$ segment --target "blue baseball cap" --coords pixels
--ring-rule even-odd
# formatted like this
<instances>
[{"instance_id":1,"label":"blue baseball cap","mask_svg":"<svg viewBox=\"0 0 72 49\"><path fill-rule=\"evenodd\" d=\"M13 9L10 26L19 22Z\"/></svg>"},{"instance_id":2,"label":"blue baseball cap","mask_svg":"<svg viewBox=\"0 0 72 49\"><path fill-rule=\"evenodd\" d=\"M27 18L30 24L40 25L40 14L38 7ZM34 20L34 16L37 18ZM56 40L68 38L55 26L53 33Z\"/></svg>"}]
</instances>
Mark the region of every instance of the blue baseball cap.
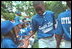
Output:
<instances>
[{"instance_id":1,"label":"blue baseball cap","mask_svg":"<svg viewBox=\"0 0 72 49\"><path fill-rule=\"evenodd\" d=\"M8 20L4 21L1 23L1 34L5 35L6 34L10 31L11 31L14 26L13 23L12 23Z\"/></svg>"},{"instance_id":2,"label":"blue baseball cap","mask_svg":"<svg viewBox=\"0 0 72 49\"><path fill-rule=\"evenodd\" d=\"M22 24L21 22L17 22L13 23L14 27L17 25Z\"/></svg>"},{"instance_id":3,"label":"blue baseball cap","mask_svg":"<svg viewBox=\"0 0 72 49\"><path fill-rule=\"evenodd\" d=\"M4 21L1 23L1 34L4 35L8 33L8 32L12 30L12 28L19 24L22 24L19 22L13 23L8 20Z\"/></svg>"},{"instance_id":4,"label":"blue baseball cap","mask_svg":"<svg viewBox=\"0 0 72 49\"><path fill-rule=\"evenodd\" d=\"M17 14L21 14L21 12L19 11L14 12Z\"/></svg>"},{"instance_id":5,"label":"blue baseball cap","mask_svg":"<svg viewBox=\"0 0 72 49\"><path fill-rule=\"evenodd\" d=\"M31 19L30 18L26 18L26 21L31 21Z\"/></svg>"}]
</instances>

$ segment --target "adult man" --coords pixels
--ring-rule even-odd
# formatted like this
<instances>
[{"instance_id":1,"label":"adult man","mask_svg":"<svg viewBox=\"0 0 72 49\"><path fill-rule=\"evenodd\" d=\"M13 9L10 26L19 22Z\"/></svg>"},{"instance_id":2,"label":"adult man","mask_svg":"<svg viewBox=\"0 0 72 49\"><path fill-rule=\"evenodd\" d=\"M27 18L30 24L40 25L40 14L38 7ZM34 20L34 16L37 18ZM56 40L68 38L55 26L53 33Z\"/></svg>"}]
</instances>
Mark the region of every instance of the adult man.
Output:
<instances>
[{"instance_id":1,"label":"adult man","mask_svg":"<svg viewBox=\"0 0 72 49\"><path fill-rule=\"evenodd\" d=\"M37 13L34 17L33 15L32 22L32 29L33 33L37 32L37 36L39 44L39 48L56 48L56 41L54 37L54 31L53 33L54 25L53 21L54 19L54 13L51 11L45 11L45 10L44 6L43 1L35 1L34 0L33 5Z\"/></svg>"},{"instance_id":2,"label":"adult man","mask_svg":"<svg viewBox=\"0 0 72 49\"><path fill-rule=\"evenodd\" d=\"M64 12L60 13L58 17L58 23L56 31L57 38L56 36L57 42L57 47L61 46L60 45L60 44L62 37L64 38L63 42L65 42L65 46L64 44L63 48L71 48L71 9L70 11L71 5L71 1L65 1L67 2L67 6L70 8Z\"/></svg>"}]
</instances>

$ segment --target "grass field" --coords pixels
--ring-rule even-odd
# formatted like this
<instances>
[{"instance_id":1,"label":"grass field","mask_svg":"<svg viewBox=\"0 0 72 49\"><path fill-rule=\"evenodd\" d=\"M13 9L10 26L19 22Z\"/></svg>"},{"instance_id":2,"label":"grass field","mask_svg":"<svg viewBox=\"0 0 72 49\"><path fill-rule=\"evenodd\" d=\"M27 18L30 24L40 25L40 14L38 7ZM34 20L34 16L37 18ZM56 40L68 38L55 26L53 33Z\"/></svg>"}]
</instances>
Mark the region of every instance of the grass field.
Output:
<instances>
[{"instance_id":1,"label":"grass field","mask_svg":"<svg viewBox=\"0 0 72 49\"><path fill-rule=\"evenodd\" d=\"M33 48L40 48L38 46L38 42L36 42L35 44L34 42Z\"/></svg>"},{"instance_id":2,"label":"grass field","mask_svg":"<svg viewBox=\"0 0 72 49\"><path fill-rule=\"evenodd\" d=\"M39 48L38 41L36 41L33 45L32 49L33 48ZM37 31L36 34L34 35L37 35ZM37 39L37 37L34 38Z\"/></svg>"}]
</instances>

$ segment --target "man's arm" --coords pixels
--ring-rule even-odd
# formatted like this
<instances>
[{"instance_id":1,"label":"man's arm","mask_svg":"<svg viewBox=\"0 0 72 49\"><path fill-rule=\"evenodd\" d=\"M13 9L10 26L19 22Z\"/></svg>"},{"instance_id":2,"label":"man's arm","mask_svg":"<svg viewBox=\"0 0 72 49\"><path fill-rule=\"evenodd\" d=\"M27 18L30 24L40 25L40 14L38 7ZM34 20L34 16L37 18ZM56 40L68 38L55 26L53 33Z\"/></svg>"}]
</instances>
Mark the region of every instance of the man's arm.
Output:
<instances>
[{"instance_id":1,"label":"man's arm","mask_svg":"<svg viewBox=\"0 0 72 49\"><path fill-rule=\"evenodd\" d=\"M17 47L20 48L28 48L29 44L29 40L23 39L22 41L24 45Z\"/></svg>"},{"instance_id":2,"label":"man's arm","mask_svg":"<svg viewBox=\"0 0 72 49\"><path fill-rule=\"evenodd\" d=\"M30 34L26 39L28 40L31 36L33 36L38 29L38 27L37 23L35 19L32 19L32 30Z\"/></svg>"},{"instance_id":3,"label":"man's arm","mask_svg":"<svg viewBox=\"0 0 72 49\"><path fill-rule=\"evenodd\" d=\"M55 35L57 43L57 48L59 48L61 41L62 37L64 33L63 34L63 29L61 23L61 15L59 15L57 19L57 27L55 31L57 32L55 32L56 36Z\"/></svg>"},{"instance_id":4,"label":"man's arm","mask_svg":"<svg viewBox=\"0 0 72 49\"><path fill-rule=\"evenodd\" d=\"M62 36L63 35L55 35L56 40L57 44L57 48L59 48L61 42Z\"/></svg>"},{"instance_id":5,"label":"man's arm","mask_svg":"<svg viewBox=\"0 0 72 49\"><path fill-rule=\"evenodd\" d=\"M36 33L34 32L36 31L32 31L30 35L27 37L26 36L26 40L27 40Z\"/></svg>"}]
</instances>

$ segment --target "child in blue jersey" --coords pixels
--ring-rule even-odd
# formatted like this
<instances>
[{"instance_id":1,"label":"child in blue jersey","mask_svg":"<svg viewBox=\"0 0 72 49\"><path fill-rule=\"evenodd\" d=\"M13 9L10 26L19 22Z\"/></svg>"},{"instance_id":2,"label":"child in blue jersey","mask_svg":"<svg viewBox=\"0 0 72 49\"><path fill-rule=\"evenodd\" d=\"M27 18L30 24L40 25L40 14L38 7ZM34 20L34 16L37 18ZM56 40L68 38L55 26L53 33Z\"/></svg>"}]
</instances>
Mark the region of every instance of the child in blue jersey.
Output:
<instances>
[{"instance_id":1,"label":"child in blue jersey","mask_svg":"<svg viewBox=\"0 0 72 49\"><path fill-rule=\"evenodd\" d=\"M37 37L39 45L39 48L56 48L56 41L54 35L54 31L53 33L54 27L53 28L54 24L54 12L50 11L45 11L45 10L44 6L43 1L34 1L33 4L34 7L37 13L37 14L32 17L32 33L28 38L32 36L33 34L37 32Z\"/></svg>"},{"instance_id":2,"label":"child in blue jersey","mask_svg":"<svg viewBox=\"0 0 72 49\"><path fill-rule=\"evenodd\" d=\"M65 11L61 13L60 13L57 20L58 20L58 23L56 31L57 38L56 36L57 42L57 47L62 46L59 44L62 44L63 46L63 43L61 43L62 36L64 38L63 42L64 42L65 45L62 47L65 48L71 48L71 9L69 9ZM69 8L71 8L71 1L66 1Z\"/></svg>"},{"instance_id":3,"label":"child in blue jersey","mask_svg":"<svg viewBox=\"0 0 72 49\"><path fill-rule=\"evenodd\" d=\"M16 22L20 22L20 19L21 13L22 12L18 11L16 13L17 17L16 15L14 19L15 21Z\"/></svg>"},{"instance_id":4,"label":"child in blue jersey","mask_svg":"<svg viewBox=\"0 0 72 49\"><path fill-rule=\"evenodd\" d=\"M22 29L20 29L20 32L18 33L18 35L20 38L21 41L22 39L26 39L30 34L32 30L32 28L29 26L29 23L26 22L26 23L21 24L23 25L23 28ZM34 42L31 38L27 40L30 40L29 42L32 44ZM29 45L29 47L28 48L31 48L32 45ZM31 40L30 39L31 39Z\"/></svg>"},{"instance_id":5,"label":"child in blue jersey","mask_svg":"<svg viewBox=\"0 0 72 49\"><path fill-rule=\"evenodd\" d=\"M4 21L1 23L1 35L3 36L1 42L1 48L25 48L28 46L28 41L22 40L23 44L26 44L19 47L18 46L18 44L15 31L14 28L16 25L18 25L18 24L14 24L12 23L8 20ZM17 29L17 31L18 31L18 30Z\"/></svg>"},{"instance_id":6,"label":"child in blue jersey","mask_svg":"<svg viewBox=\"0 0 72 49\"><path fill-rule=\"evenodd\" d=\"M25 37L27 34L27 29L23 29L22 27L22 23L20 22L15 22L16 27L15 25L14 29L16 34L17 40L19 41L18 45L19 43L18 47L21 47L19 46L24 45L22 41L21 43L21 41L26 38Z\"/></svg>"},{"instance_id":7,"label":"child in blue jersey","mask_svg":"<svg viewBox=\"0 0 72 49\"><path fill-rule=\"evenodd\" d=\"M17 34L20 36L28 36L30 33L31 29L32 28L28 27L28 23L23 23L22 26L22 28L21 28L19 33Z\"/></svg>"}]
</instances>

